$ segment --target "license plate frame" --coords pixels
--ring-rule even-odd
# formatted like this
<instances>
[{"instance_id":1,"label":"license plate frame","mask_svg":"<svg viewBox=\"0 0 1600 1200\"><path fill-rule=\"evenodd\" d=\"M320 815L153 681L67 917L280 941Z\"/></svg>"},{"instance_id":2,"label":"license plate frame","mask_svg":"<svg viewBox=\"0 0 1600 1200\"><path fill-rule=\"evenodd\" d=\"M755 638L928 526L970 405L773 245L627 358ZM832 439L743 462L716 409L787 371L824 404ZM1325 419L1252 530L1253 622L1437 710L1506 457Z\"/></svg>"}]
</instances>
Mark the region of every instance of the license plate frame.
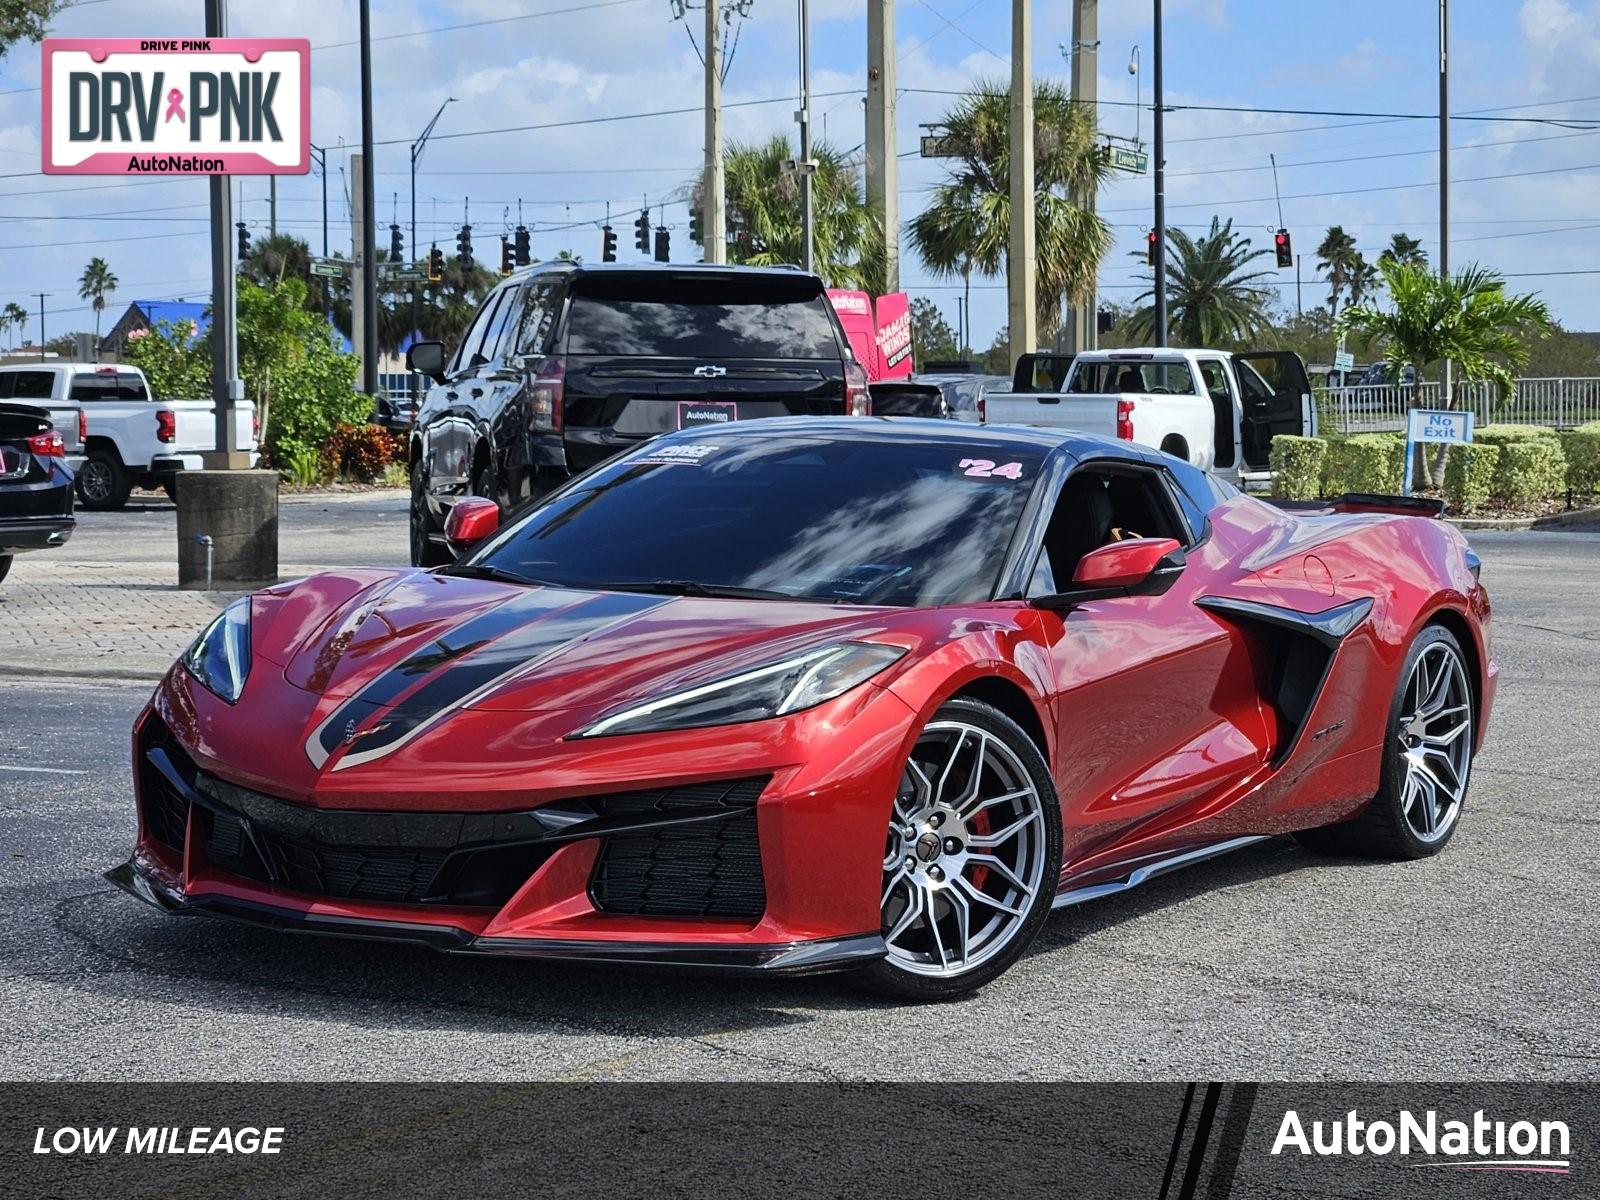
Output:
<instances>
[{"instance_id":1,"label":"license plate frame","mask_svg":"<svg viewBox=\"0 0 1600 1200\"><path fill-rule=\"evenodd\" d=\"M677 404L677 429L683 429L732 423L738 419L737 403L733 401L700 401L680 400Z\"/></svg>"}]
</instances>

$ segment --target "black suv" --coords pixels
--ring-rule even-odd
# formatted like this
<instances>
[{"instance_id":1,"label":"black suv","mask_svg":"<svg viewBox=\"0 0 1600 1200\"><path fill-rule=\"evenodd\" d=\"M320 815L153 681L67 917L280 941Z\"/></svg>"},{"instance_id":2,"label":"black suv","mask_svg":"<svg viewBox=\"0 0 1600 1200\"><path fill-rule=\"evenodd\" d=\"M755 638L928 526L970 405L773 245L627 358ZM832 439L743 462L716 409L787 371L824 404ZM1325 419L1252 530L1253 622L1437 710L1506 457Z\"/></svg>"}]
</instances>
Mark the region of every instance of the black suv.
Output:
<instances>
[{"instance_id":1,"label":"black suv","mask_svg":"<svg viewBox=\"0 0 1600 1200\"><path fill-rule=\"evenodd\" d=\"M442 343L418 342L407 353L407 366L434 379L417 414L410 446L412 562L435 566L451 558L441 532L450 507L464 495L493 497L506 512L646 438L689 426L774 416L868 414L867 382L817 276L792 269L681 265L588 265L560 262L534 266L510 276L489 295L448 363Z\"/></svg>"}]
</instances>

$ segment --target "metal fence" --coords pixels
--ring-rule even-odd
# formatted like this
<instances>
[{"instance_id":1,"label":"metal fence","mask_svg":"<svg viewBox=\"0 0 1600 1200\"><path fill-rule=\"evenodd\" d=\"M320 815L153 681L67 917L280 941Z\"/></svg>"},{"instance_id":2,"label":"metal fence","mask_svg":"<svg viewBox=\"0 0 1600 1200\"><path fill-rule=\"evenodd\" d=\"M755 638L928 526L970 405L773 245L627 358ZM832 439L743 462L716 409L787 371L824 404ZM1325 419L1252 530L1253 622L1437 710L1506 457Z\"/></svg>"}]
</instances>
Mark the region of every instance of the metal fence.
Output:
<instances>
[{"instance_id":1,"label":"metal fence","mask_svg":"<svg viewBox=\"0 0 1600 1200\"><path fill-rule=\"evenodd\" d=\"M1455 386L1459 407L1473 411L1477 425L1493 423L1543 425L1563 428L1600 420L1600 377L1519 378L1512 393L1502 400L1489 381L1461 381ZM1315 394L1320 423L1325 432L1354 433L1404 430L1406 410L1412 406L1412 389L1407 386L1360 386L1317 390ZM1440 407L1440 385L1426 382L1420 386L1420 407Z\"/></svg>"}]
</instances>

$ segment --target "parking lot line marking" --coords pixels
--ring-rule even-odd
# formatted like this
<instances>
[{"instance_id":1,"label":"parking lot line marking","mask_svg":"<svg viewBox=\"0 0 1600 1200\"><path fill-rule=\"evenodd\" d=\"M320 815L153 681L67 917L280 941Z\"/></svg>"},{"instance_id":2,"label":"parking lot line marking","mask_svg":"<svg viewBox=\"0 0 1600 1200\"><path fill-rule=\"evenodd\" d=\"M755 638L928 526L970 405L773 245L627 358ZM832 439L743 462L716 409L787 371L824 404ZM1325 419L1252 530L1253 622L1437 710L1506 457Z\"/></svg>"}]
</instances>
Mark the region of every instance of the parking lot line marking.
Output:
<instances>
[{"instance_id":1,"label":"parking lot line marking","mask_svg":"<svg viewBox=\"0 0 1600 1200\"><path fill-rule=\"evenodd\" d=\"M36 773L66 775L77 775L88 774L88 770L74 769L65 769L42 767L19 766L0 764L0 771L9 771L27 773Z\"/></svg>"}]
</instances>

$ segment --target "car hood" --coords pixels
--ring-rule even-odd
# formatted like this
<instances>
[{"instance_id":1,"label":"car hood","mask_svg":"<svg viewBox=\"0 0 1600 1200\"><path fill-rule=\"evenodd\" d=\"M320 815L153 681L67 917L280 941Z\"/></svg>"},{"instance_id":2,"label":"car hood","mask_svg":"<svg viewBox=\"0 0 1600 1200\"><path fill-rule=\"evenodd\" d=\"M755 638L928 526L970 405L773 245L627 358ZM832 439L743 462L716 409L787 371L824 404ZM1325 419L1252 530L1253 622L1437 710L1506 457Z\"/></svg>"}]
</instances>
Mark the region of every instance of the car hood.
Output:
<instances>
[{"instance_id":1,"label":"car hood","mask_svg":"<svg viewBox=\"0 0 1600 1200\"><path fill-rule=\"evenodd\" d=\"M697 598L525 586L417 571L392 573L340 572L258 596L253 632L256 656L281 667L288 683L319 698L316 706L329 754L351 728L367 726L383 711L403 713L390 728L421 721L430 725L454 710L525 712L564 710L592 714L644 697L695 685L812 646L846 638L875 638L909 644L896 619L903 610L844 607L821 603Z\"/></svg>"}]
</instances>

